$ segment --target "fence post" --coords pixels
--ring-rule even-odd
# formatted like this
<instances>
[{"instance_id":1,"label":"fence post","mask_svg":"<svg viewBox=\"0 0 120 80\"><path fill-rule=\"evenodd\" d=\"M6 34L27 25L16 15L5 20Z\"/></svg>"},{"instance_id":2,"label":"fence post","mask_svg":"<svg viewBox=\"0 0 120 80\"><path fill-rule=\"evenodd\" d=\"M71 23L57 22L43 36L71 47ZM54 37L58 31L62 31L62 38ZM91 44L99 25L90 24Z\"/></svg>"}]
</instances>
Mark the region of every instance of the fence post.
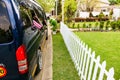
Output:
<instances>
[{"instance_id":1,"label":"fence post","mask_svg":"<svg viewBox=\"0 0 120 80\"><path fill-rule=\"evenodd\" d=\"M87 60L85 72L85 80L86 80L88 72L88 70L90 59L91 52L91 48L90 47L88 51L87 55L88 53Z\"/></svg>"},{"instance_id":2,"label":"fence post","mask_svg":"<svg viewBox=\"0 0 120 80\"><path fill-rule=\"evenodd\" d=\"M99 78L98 80L102 80L104 75L104 73L106 66L106 62L105 60L102 64L100 73Z\"/></svg>"},{"instance_id":3,"label":"fence post","mask_svg":"<svg viewBox=\"0 0 120 80\"><path fill-rule=\"evenodd\" d=\"M82 47L81 52L81 56L79 68L80 73L78 74L81 74L82 65L84 56L84 49L85 43L82 42L82 46L81 49Z\"/></svg>"},{"instance_id":4,"label":"fence post","mask_svg":"<svg viewBox=\"0 0 120 80\"><path fill-rule=\"evenodd\" d=\"M90 68L89 69L88 80L90 80L92 72L93 64L94 61L93 61L95 57L95 52L93 52L91 57Z\"/></svg>"},{"instance_id":5,"label":"fence post","mask_svg":"<svg viewBox=\"0 0 120 80\"><path fill-rule=\"evenodd\" d=\"M96 62L94 71L92 80L96 80L97 70L98 72L98 66L100 63L100 56L98 56Z\"/></svg>"},{"instance_id":6,"label":"fence post","mask_svg":"<svg viewBox=\"0 0 120 80\"><path fill-rule=\"evenodd\" d=\"M84 68L85 70L86 59L88 47L86 44L85 49L84 58L82 68L82 76L85 80L84 72L85 72Z\"/></svg>"},{"instance_id":7,"label":"fence post","mask_svg":"<svg viewBox=\"0 0 120 80\"><path fill-rule=\"evenodd\" d=\"M109 69L107 80L115 80L114 77L114 68L110 68L112 69Z\"/></svg>"}]
</instances>

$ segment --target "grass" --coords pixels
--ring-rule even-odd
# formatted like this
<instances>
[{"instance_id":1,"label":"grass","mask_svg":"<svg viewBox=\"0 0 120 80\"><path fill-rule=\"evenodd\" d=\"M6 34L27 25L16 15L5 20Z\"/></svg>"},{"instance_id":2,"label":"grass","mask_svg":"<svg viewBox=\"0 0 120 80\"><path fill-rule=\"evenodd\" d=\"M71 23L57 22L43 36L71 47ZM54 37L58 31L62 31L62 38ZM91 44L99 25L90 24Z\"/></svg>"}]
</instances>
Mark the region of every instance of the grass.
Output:
<instances>
[{"instance_id":1,"label":"grass","mask_svg":"<svg viewBox=\"0 0 120 80\"><path fill-rule=\"evenodd\" d=\"M83 40L87 45L88 43L88 46L92 48L92 50L96 52L96 55L100 55L101 57L101 61L102 61L106 60L107 64L107 70L111 68L112 67L114 67L115 71L115 76L116 80L119 80L120 78L120 32L76 32L75 34L79 36L81 40Z\"/></svg>"},{"instance_id":2,"label":"grass","mask_svg":"<svg viewBox=\"0 0 120 80\"><path fill-rule=\"evenodd\" d=\"M67 50L61 35L60 34L60 33L55 34L57 35L53 35L53 80L79 80L79 77L76 70L74 66L74 63L73 63L69 54Z\"/></svg>"}]
</instances>

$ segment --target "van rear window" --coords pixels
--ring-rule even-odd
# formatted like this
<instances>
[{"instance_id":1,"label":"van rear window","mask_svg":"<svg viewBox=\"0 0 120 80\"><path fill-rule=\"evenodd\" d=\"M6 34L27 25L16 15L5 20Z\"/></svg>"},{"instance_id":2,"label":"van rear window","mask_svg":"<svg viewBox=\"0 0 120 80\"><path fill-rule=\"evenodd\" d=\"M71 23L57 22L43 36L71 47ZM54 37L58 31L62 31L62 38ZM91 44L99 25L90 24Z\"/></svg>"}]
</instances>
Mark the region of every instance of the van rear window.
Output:
<instances>
[{"instance_id":1,"label":"van rear window","mask_svg":"<svg viewBox=\"0 0 120 80\"><path fill-rule=\"evenodd\" d=\"M6 6L4 3L5 2L0 1L0 45L2 43L6 43L11 42L13 38L12 37L11 26L9 20L7 11Z\"/></svg>"}]
</instances>

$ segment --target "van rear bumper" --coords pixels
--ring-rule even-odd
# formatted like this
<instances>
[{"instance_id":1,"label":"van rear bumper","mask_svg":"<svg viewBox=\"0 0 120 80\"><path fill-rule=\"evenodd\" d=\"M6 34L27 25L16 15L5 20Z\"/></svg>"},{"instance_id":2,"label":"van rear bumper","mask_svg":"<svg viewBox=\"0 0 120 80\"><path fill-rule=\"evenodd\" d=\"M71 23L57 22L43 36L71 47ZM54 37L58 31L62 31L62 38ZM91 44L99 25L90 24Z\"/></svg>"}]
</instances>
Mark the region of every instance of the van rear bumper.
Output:
<instances>
[{"instance_id":1,"label":"van rear bumper","mask_svg":"<svg viewBox=\"0 0 120 80\"><path fill-rule=\"evenodd\" d=\"M1 80L33 80L33 78L27 75L29 74L27 72L26 74L20 75L8 76L0 79Z\"/></svg>"}]
</instances>

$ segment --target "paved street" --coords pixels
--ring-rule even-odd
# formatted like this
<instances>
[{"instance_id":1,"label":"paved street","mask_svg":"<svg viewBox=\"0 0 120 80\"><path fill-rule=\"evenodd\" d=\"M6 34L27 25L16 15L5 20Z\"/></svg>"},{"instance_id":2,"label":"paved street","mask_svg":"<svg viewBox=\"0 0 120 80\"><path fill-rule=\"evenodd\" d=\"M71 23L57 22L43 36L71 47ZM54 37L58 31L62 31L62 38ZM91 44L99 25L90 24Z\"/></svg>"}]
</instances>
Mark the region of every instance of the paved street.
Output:
<instances>
[{"instance_id":1,"label":"paved street","mask_svg":"<svg viewBox=\"0 0 120 80\"><path fill-rule=\"evenodd\" d=\"M44 44L44 48L42 50L43 54L42 52L43 60L43 67L41 71L38 75L38 76L35 77L35 80L52 80L52 38L51 31L52 30L48 29L48 39Z\"/></svg>"}]
</instances>

